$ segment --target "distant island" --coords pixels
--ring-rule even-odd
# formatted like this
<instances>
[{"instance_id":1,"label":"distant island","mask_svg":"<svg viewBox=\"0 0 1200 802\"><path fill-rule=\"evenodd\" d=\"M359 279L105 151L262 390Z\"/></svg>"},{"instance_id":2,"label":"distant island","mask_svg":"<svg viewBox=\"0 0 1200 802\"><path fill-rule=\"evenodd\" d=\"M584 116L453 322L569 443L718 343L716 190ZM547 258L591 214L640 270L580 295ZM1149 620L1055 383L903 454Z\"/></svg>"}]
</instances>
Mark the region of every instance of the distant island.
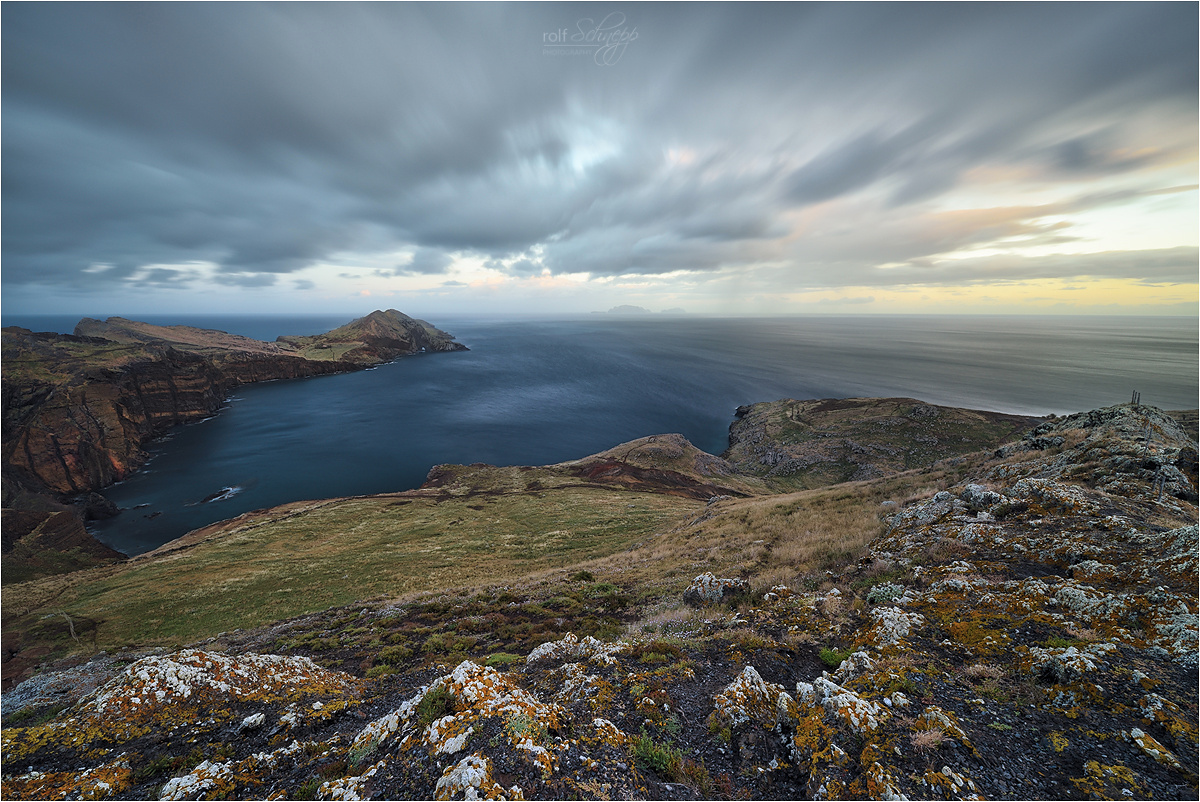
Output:
<instances>
[{"instance_id":1,"label":"distant island","mask_svg":"<svg viewBox=\"0 0 1200 802\"><path fill-rule=\"evenodd\" d=\"M605 314L623 316L644 316L656 314L653 311L640 306L623 304L611 308L605 312L597 312L593 314ZM687 314L685 309L677 307L666 309L657 314L668 315L682 315Z\"/></svg>"},{"instance_id":2,"label":"distant island","mask_svg":"<svg viewBox=\"0 0 1200 802\"><path fill-rule=\"evenodd\" d=\"M94 540L84 529L85 519L115 515L116 508L96 492L131 475L146 461L145 443L176 425L209 417L219 410L232 388L252 382L355 371L411 354L467 350L448 333L393 309L379 310L321 335L280 337L272 343L219 331L185 326L158 326L117 317L81 320L71 335L32 331L19 327L3 328L3 492L6 584L32 574L67 571L121 556Z\"/></svg>"}]
</instances>

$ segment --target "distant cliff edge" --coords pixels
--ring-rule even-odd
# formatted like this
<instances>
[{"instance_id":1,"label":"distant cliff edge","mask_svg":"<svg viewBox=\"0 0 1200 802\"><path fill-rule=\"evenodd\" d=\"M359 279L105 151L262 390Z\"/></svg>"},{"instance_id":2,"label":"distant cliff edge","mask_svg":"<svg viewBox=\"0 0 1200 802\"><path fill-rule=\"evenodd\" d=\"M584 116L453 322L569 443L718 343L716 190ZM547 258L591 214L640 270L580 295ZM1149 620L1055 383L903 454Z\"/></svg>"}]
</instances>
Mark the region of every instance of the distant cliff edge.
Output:
<instances>
[{"instance_id":1,"label":"distant cliff edge","mask_svg":"<svg viewBox=\"0 0 1200 802\"><path fill-rule=\"evenodd\" d=\"M274 344L219 331L183 326L158 326L117 317L102 321L84 318L72 334L38 333L19 327L3 328L3 426L2 433L5 582L16 581L30 569L40 574L71 570L94 559L119 556L95 545L81 523L86 518L113 515L117 510L96 492L134 473L146 460L145 443L176 425L214 415L234 387L258 381L304 377L356 370L414 353L467 350L451 336L428 323L392 310L376 311L322 335L280 337ZM41 530L49 525L54 528L53 551L78 553L73 560L35 558L43 549L34 548L21 560L22 546L47 539ZM21 536L10 538L7 533L19 516ZM58 513L74 509L73 525Z\"/></svg>"}]
</instances>

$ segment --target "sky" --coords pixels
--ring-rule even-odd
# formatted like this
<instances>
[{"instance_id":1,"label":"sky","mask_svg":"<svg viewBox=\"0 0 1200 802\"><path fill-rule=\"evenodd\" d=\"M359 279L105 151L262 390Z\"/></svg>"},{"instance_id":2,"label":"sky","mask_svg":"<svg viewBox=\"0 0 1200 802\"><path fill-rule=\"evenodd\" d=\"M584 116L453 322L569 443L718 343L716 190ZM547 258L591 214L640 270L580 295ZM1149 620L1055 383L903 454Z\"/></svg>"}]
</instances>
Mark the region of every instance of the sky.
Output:
<instances>
[{"instance_id":1,"label":"sky","mask_svg":"<svg viewBox=\"0 0 1200 802\"><path fill-rule=\"evenodd\" d=\"M624 305L701 314L927 313L1198 314L1198 6L1194 3L867 4L647 4L5 3L2 13L2 251L0 297L5 314L356 312L393 307L413 314L584 313Z\"/></svg>"}]
</instances>

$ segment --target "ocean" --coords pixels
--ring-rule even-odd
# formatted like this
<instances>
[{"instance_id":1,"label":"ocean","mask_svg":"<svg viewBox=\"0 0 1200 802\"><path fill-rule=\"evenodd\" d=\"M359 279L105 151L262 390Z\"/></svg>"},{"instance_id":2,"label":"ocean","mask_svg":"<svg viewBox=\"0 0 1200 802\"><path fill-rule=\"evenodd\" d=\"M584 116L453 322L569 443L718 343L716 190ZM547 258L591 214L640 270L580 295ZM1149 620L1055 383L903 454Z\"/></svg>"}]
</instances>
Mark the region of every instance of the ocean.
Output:
<instances>
[{"instance_id":1,"label":"ocean","mask_svg":"<svg viewBox=\"0 0 1200 802\"><path fill-rule=\"evenodd\" d=\"M358 373L241 386L218 416L178 428L150 446L151 460L142 471L104 492L126 512L93 526L98 539L130 555L142 553L200 526L256 509L298 500L404 490L420 486L432 466L440 463L543 464L578 458L648 434L679 432L705 451L722 453L736 406L763 400L908 395L931 403L1033 415L1062 414L1128 401L1136 389L1144 402L1168 410L1197 406L1197 321L1191 318L878 316L714 319L694 317L618 319L597 315L570 319L466 318L430 316L430 322L453 333L471 351L411 356ZM151 323L197 325L264 339L325 331L347 322L347 317L139 316ZM8 315L3 324L70 332L78 318Z\"/></svg>"}]
</instances>

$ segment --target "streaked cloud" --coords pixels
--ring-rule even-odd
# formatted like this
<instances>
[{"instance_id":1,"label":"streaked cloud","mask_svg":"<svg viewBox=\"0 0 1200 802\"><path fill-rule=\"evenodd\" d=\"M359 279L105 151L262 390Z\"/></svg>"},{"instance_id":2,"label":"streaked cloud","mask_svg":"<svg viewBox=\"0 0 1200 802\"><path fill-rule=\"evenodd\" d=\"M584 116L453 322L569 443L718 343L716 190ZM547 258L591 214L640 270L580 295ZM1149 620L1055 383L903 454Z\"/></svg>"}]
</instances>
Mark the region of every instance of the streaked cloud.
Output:
<instances>
[{"instance_id":1,"label":"streaked cloud","mask_svg":"<svg viewBox=\"0 0 1200 802\"><path fill-rule=\"evenodd\" d=\"M1062 279L1061 299L1086 297L1090 279L1170 286L1163 309L1196 301L1197 7L1190 4L864 4L640 5L621 10L639 34L612 64L543 53L545 35L597 10L568 4L9 4L3 5L3 239L5 310L46 310L127 297L162 306L189 292L194 304L356 309L363 292L466 310L486 291L516 311L545 311L545 293L560 293L561 312L608 308L623 302L704 311L797 309L787 293L846 288L818 303L888 309L882 288L970 286Z\"/></svg>"}]
</instances>

